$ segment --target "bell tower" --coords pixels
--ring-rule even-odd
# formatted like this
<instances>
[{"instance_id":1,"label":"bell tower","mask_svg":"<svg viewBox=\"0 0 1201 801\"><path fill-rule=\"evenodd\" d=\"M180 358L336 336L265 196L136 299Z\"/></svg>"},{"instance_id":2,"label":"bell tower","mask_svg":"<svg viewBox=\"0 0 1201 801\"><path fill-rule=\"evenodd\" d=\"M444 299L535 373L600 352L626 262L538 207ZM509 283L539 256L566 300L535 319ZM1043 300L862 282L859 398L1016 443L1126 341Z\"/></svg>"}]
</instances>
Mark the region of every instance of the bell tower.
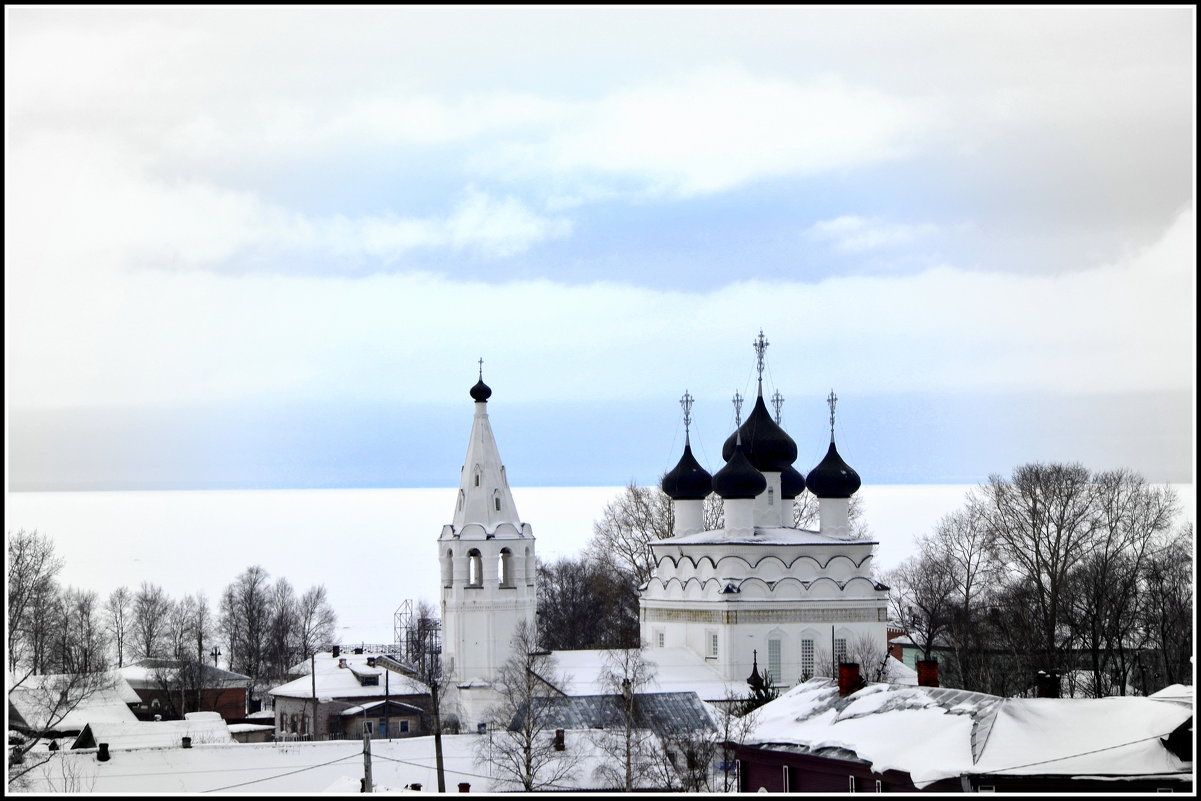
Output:
<instances>
[{"instance_id":1,"label":"bell tower","mask_svg":"<svg viewBox=\"0 0 1201 801\"><path fill-rule=\"evenodd\" d=\"M520 521L490 424L486 406L493 391L482 381L482 358L479 380L469 391L474 403L474 416L451 524L445 525L437 544L441 577L441 610L443 625L443 668L448 684L459 703L462 725L470 728L485 720L484 715L497 698L491 686L501 665L510 657L510 641L522 621L532 628L535 624L535 542L530 525Z\"/></svg>"}]
</instances>

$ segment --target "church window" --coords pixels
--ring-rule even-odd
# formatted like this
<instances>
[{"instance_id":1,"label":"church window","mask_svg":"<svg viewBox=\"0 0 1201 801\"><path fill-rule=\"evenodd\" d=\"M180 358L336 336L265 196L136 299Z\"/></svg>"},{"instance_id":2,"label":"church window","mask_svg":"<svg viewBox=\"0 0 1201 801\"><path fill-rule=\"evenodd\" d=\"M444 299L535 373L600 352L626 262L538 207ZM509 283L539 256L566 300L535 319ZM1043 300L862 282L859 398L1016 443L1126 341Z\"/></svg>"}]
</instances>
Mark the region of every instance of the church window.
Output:
<instances>
[{"instance_id":1,"label":"church window","mask_svg":"<svg viewBox=\"0 0 1201 801\"><path fill-rule=\"evenodd\" d=\"M500 496L494 496L494 503L495 511L500 511L501 505Z\"/></svg>"},{"instance_id":2,"label":"church window","mask_svg":"<svg viewBox=\"0 0 1201 801\"><path fill-rule=\"evenodd\" d=\"M478 487L480 484L480 477L478 473L474 476L474 486Z\"/></svg>"},{"instance_id":3,"label":"church window","mask_svg":"<svg viewBox=\"0 0 1201 801\"><path fill-rule=\"evenodd\" d=\"M771 507L774 503L774 488L767 488L767 504Z\"/></svg>"},{"instance_id":4,"label":"church window","mask_svg":"<svg viewBox=\"0 0 1201 801\"><path fill-rule=\"evenodd\" d=\"M500 553L499 562L499 585L502 587L514 587L512 579L511 553L508 548L503 548Z\"/></svg>"},{"instance_id":5,"label":"church window","mask_svg":"<svg viewBox=\"0 0 1201 801\"><path fill-rule=\"evenodd\" d=\"M800 644L801 648L801 677L802 681L806 681L814 676L815 645L813 639L803 639Z\"/></svg>"},{"instance_id":6,"label":"church window","mask_svg":"<svg viewBox=\"0 0 1201 801\"><path fill-rule=\"evenodd\" d=\"M707 634L708 642L708 647L707 656L710 658L716 658L718 655L718 634L715 632L710 632Z\"/></svg>"},{"instance_id":7,"label":"church window","mask_svg":"<svg viewBox=\"0 0 1201 801\"><path fill-rule=\"evenodd\" d=\"M774 682L778 684L779 678L782 674L781 669L781 641L778 639L768 639L768 670Z\"/></svg>"},{"instance_id":8,"label":"church window","mask_svg":"<svg viewBox=\"0 0 1201 801\"><path fill-rule=\"evenodd\" d=\"M482 586L482 557L479 549L472 549L467 553L468 561L468 586Z\"/></svg>"},{"instance_id":9,"label":"church window","mask_svg":"<svg viewBox=\"0 0 1201 801\"><path fill-rule=\"evenodd\" d=\"M841 664L847 661L847 640L844 638L836 638L834 641L834 645L835 659L836 663Z\"/></svg>"},{"instance_id":10,"label":"church window","mask_svg":"<svg viewBox=\"0 0 1201 801\"><path fill-rule=\"evenodd\" d=\"M656 635L657 647L661 648L665 647L665 632L659 630Z\"/></svg>"}]
</instances>

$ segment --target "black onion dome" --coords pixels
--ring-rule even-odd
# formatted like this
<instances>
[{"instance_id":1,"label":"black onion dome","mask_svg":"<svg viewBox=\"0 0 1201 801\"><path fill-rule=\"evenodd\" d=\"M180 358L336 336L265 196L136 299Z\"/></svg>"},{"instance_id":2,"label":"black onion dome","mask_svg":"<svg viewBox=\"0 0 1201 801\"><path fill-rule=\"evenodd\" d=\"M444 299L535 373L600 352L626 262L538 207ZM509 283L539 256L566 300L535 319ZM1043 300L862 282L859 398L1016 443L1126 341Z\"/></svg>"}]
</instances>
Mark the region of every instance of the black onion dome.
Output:
<instances>
[{"instance_id":1,"label":"black onion dome","mask_svg":"<svg viewBox=\"0 0 1201 801\"><path fill-rule=\"evenodd\" d=\"M486 402L491 395L493 391L482 381L482 377L470 390L470 394L473 399L478 402Z\"/></svg>"},{"instance_id":2,"label":"black onion dome","mask_svg":"<svg viewBox=\"0 0 1201 801\"><path fill-rule=\"evenodd\" d=\"M728 461L734 450L736 434L740 433L743 448L754 467L760 471L781 472L795 461L797 454L797 446L790 436L774 421L768 412L762 395L759 395L749 416L735 434L731 434L723 445L722 458Z\"/></svg>"},{"instance_id":3,"label":"black onion dome","mask_svg":"<svg viewBox=\"0 0 1201 801\"><path fill-rule=\"evenodd\" d=\"M790 465L781 471L780 481L781 491L780 493L782 498L794 499L800 495L805 489L806 485L804 476L792 466Z\"/></svg>"},{"instance_id":4,"label":"black onion dome","mask_svg":"<svg viewBox=\"0 0 1201 801\"><path fill-rule=\"evenodd\" d=\"M744 452L742 446L736 445L733 453L725 465L712 478L712 490L724 499L753 499L766 489L766 480L760 471L755 468Z\"/></svg>"},{"instance_id":5,"label":"black onion dome","mask_svg":"<svg viewBox=\"0 0 1201 801\"><path fill-rule=\"evenodd\" d=\"M675 467L662 478L660 486L665 493L674 500L703 500L712 490L712 477L695 459L688 442L686 442L683 455Z\"/></svg>"},{"instance_id":6,"label":"black onion dome","mask_svg":"<svg viewBox=\"0 0 1201 801\"><path fill-rule=\"evenodd\" d=\"M807 476L806 483L809 491L819 498L848 498L860 488L861 482L859 475L841 459L832 440L827 453L823 459Z\"/></svg>"}]
</instances>

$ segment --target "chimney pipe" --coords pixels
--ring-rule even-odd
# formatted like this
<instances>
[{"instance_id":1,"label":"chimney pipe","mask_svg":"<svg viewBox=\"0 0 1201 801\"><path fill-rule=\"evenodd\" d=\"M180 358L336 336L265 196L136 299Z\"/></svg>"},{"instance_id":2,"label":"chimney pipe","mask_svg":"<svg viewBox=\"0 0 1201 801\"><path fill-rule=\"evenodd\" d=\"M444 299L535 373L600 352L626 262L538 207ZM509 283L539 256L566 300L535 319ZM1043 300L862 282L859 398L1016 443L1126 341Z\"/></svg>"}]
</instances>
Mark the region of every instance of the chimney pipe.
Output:
<instances>
[{"instance_id":1,"label":"chimney pipe","mask_svg":"<svg viewBox=\"0 0 1201 801\"><path fill-rule=\"evenodd\" d=\"M182 736L182 748L187 749L191 749L191 742L192 738L189 736Z\"/></svg>"},{"instance_id":2,"label":"chimney pipe","mask_svg":"<svg viewBox=\"0 0 1201 801\"><path fill-rule=\"evenodd\" d=\"M1060 674L1057 672L1039 670L1035 677L1036 697L1043 698L1060 698Z\"/></svg>"},{"instance_id":3,"label":"chimney pipe","mask_svg":"<svg viewBox=\"0 0 1201 801\"><path fill-rule=\"evenodd\" d=\"M97 756L97 760L101 762L110 761L109 747L109 743L100 743L98 747L99 748Z\"/></svg>"},{"instance_id":4,"label":"chimney pipe","mask_svg":"<svg viewBox=\"0 0 1201 801\"><path fill-rule=\"evenodd\" d=\"M839 664L838 669L838 682L839 696L843 697L855 692L865 685L860 676L860 667L858 663L850 662L844 662Z\"/></svg>"},{"instance_id":5,"label":"chimney pipe","mask_svg":"<svg viewBox=\"0 0 1201 801\"><path fill-rule=\"evenodd\" d=\"M367 666L371 668L375 667L376 660L375 657L368 657L366 661L367 661Z\"/></svg>"},{"instance_id":6,"label":"chimney pipe","mask_svg":"<svg viewBox=\"0 0 1201 801\"><path fill-rule=\"evenodd\" d=\"M361 647L357 647L352 650L355 655L359 655L363 654L363 648Z\"/></svg>"},{"instance_id":7,"label":"chimney pipe","mask_svg":"<svg viewBox=\"0 0 1201 801\"><path fill-rule=\"evenodd\" d=\"M471 784L466 782L462 782L458 784L458 791L461 793L469 793Z\"/></svg>"},{"instance_id":8,"label":"chimney pipe","mask_svg":"<svg viewBox=\"0 0 1201 801\"><path fill-rule=\"evenodd\" d=\"M347 666L346 658L340 658L339 661L338 667L341 668L346 668Z\"/></svg>"},{"instance_id":9,"label":"chimney pipe","mask_svg":"<svg viewBox=\"0 0 1201 801\"><path fill-rule=\"evenodd\" d=\"M565 731L562 729L556 729L555 732L553 744L554 750L559 751L565 751Z\"/></svg>"},{"instance_id":10,"label":"chimney pipe","mask_svg":"<svg viewBox=\"0 0 1201 801\"><path fill-rule=\"evenodd\" d=\"M340 655L340 646L334 645L332 648L332 657L337 659Z\"/></svg>"},{"instance_id":11,"label":"chimney pipe","mask_svg":"<svg viewBox=\"0 0 1201 801\"><path fill-rule=\"evenodd\" d=\"M916 662L918 686L933 687L939 687L938 660L919 660Z\"/></svg>"}]
</instances>

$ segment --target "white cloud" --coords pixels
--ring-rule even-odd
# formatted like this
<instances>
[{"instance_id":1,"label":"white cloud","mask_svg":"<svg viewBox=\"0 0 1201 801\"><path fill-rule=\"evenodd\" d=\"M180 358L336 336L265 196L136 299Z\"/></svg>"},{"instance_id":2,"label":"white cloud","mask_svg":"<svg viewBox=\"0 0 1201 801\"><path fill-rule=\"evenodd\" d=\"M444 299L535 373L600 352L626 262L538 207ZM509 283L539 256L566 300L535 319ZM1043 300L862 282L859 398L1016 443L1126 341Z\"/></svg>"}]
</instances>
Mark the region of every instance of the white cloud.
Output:
<instances>
[{"instance_id":1,"label":"white cloud","mask_svg":"<svg viewBox=\"0 0 1201 801\"><path fill-rule=\"evenodd\" d=\"M855 253L907 244L935 233L939 230L937 225L927 223L915 224L894 223L878 218L866 218L854 215L844 215L836 218L817 222L805 232L807 237L813 241L830 243L833 248L844 252Z\"/></svg>"},{"instance_id":2,"label":"white cloud","mask_svg":"<svg viewBox=\"0 0 1201 801\"><path fill-rule=\"evenodd\" d=\"M840 392L1022 390L1061 392L1136 391L1190 387L1195 353L1194 217L1190 208L1154 245L1119 263L1057 276L1016 276L943 267L908 276L833 278L815 284L743 281L709 293L665 292L613 284L566 286L546 280L505 283L458 282L428 275L378 274L362 278L143 272L81 282L85 295L61 287L51 295L9 292L6 347L10 405L177 402L252 396L438 400L461 391L462 373L447 367L483 356L508 398L545 400L583 396L593 401L678 393L686 386L697 396L729 397L730 377L751 370L749 340L761 326L774 344L768 354L774 382L788 394Z\"/></svg>"}]
</instances>

